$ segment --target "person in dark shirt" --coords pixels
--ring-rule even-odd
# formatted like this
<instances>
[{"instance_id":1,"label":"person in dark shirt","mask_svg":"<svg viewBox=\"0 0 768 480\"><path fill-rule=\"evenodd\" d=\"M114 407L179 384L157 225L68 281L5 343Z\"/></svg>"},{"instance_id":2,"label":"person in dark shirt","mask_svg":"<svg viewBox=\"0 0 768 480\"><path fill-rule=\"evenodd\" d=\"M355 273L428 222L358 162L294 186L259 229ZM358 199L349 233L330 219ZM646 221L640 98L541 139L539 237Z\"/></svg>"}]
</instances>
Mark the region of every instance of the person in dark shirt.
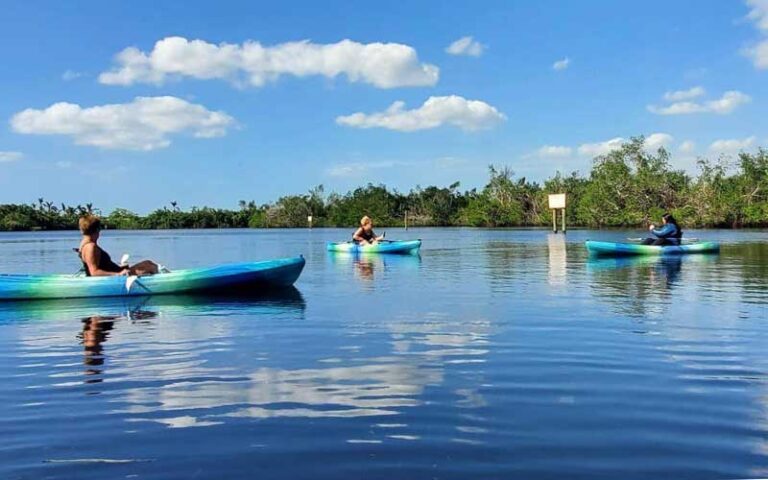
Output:
<instances>
[{"instance_id":1,"label":"person in dark shirt","mask_svg":"<svg viewBox=\"0 0 768 480\"><path fill-rule=\"evenodd\" d=\"M364 245L368 244L373 245L384 239L384 236L378 236L373 232L372 221L369 216L364 216L360 222L360 226L354 233L352 238L355 243Z\"/></svg>"},{"instance_id":2,"label":"person in dark shirt","mask_svg":"<svg viewBox=\"0 0 768 480\"><path fill-rule=\"evenodd\" d=\"M652 224L649 229L654 236L654 237L644 239L642 242L643 245L656 245L660 246L667 245L680 245L683 233L676 220L671 214L665 213L662 217L663 225L659 228Z\"/></svg>"},{"instance_id":3,"label":"person in dark shirt","mask_svg":"<svg viewBox=\"0 0 768 480\"><path fill-rule=\"evenodd\" d=\"M148 259L131 266L122 266L114 263L108 253L97 244L102 227L101 220L95 215L88 214L80 218L79 225L82 236L78 252L83 264L86 276L150 275L158 273L159 269L157 264Z\"/></svg>"}]
</instances>

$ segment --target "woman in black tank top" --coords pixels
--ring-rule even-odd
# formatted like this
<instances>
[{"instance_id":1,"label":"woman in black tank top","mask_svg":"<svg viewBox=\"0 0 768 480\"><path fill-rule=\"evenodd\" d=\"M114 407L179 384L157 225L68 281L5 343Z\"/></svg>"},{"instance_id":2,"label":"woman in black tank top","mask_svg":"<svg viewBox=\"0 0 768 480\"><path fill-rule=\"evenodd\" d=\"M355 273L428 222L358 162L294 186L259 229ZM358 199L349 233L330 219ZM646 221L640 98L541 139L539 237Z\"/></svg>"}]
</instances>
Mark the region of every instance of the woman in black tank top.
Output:
<instances>
[{"instance_id":1,"label":"woman in black tank top","mask_svg":"<svg viewBox=\"0 0 768 480\"><path fill-rule=\"evenodd\" d=\"M81 243L78 253L81 259L87 276L91 276L93 275L100 276L99 273L120 274L125 270L129 270L129 268L120 266L114 263L108 253L99 247L95 242L89 241ZM83 251L89 249L88 245L93 245L93 250L92 254L95 255L96 262L96 267L92 269L83 258Z\"/></svg>"},{"instance_id":2,"label":"woman in black tank top","mask_svg":"<svg viewBox=\"0 0 768 480\"><path fill-rule=\"evenodd\" d=\"M372 229L372 221L368 216L364 216L360 222L361 226L353 233L353 242L360 244L374 244L379 241L383 240L384 236L376 236Z\"/></svg>"},{"instance_id":3,"label":"woman in black tank top","mask_svg":"<svg viewBox=\"0 0 768 480\"><path fill-rule=\"evenodd\" d=\"M80 219L79 224L80 229L83 236L78 250L85 272L87 276L143 275L149 275L158 273L158 265L154 262L147 260L131 266L121 266L114 263L108 253L97 244L102 226L99 218L93 215L85 215Z\"/></svg>"}]
</instances>

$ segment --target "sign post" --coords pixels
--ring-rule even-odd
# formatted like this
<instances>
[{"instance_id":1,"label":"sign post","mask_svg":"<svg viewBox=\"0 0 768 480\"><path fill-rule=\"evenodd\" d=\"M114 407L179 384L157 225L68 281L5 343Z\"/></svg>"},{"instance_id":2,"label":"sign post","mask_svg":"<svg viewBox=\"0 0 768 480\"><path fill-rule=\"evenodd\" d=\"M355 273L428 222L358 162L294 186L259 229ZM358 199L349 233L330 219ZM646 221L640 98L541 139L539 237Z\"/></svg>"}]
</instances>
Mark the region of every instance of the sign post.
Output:
<instances>
[{"instance_id":1,"label":"sign post","mask_svg":"<svg viewBox=\"0 0 768 480\"><path fill-rule=\"evenodd\" d=\"M552 211L553 227L553 232L558 233L557 222L557 215L559 210L562 218L562 232L566 234L566 196L565 192L560 194L552 194L548 195L549 207Z\"/></svg>"}]
</instances>

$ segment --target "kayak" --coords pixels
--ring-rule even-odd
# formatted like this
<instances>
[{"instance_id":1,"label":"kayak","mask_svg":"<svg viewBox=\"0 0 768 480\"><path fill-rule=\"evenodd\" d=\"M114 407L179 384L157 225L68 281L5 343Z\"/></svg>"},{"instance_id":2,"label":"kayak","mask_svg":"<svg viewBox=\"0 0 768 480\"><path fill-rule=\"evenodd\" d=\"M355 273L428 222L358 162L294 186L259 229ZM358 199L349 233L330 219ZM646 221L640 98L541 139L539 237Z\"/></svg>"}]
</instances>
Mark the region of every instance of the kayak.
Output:
<instances>
[{"instance_id":1,"label":"kayak","mask_svg":"<svg viewBox=\"0 0 768 480\"><path fill-rule=\"evenodd\" d=\"M678 245L659 246L628 243L605 242L595 241L586 241L586 247L590 253L599 256L618 256L641 255L674 255L718 252L720 248L719 243L715 242L700 242Z\"/></svg>"},{"instance_id":2,"label":"kayak","mask_svg":"<svg viewBox=\"0 0 768 480\"><path fill-rule=\"evenodd\" d=\"M247 290L289 287L297 280L305 264L305 258L298 257L256 262L246 262L207 267L177 270L171 272L138 277L132 276L87 277L63 274L39 275L0 274L0 300L13 300L137 296L197 292L219 292L228 293Z\"/></svg>"},{"instance_id":3,"label":"kayak","mask_svg":"<svg viewBox=\"0 0 768 480\"><path fill-rule=\"evenodd\" d=\"M358 253L384 253L405 254L418 252L421 245L421 240L411 240L409 241L382 241L373 245L362 245L352 242L328 243L327 247L328 251L335 252Z\"/></svg>"}]
</instances>

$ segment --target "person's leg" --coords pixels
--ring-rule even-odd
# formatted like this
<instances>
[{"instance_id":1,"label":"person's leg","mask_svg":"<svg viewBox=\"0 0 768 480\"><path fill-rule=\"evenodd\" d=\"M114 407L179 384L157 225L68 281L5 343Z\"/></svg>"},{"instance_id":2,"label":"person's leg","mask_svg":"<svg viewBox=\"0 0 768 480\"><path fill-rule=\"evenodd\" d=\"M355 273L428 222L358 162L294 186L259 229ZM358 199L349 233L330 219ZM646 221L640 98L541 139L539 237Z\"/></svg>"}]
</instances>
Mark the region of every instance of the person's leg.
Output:
<instances>
[{"instance_id":1,"label":"person's leg","mask_svg":"<svg viewBox=\"0 0 768 480\"><path fill-rule=\"evenodd\" d=\"M667 244L668 242L663 238L659 238L653 241L652 245L658 246L662 246Z\"/></svg>"},{"instance_id":2,"label":"person's leg","mask_svg":"<svg viewBox=\"0 0 768 480\"><path fill-rule=\"evenodd\" d=\"M657 239L651 238L646 238L641 241L642 246L643 245L653 245L654 243Z\"/></svg>"},{"instance_id":3,"label":"person's leg","mask_svg":"<svg viewBox=\"0 0 768 480\"><path fill-rule=\"evenodd\" d=\"M146 275L153 275L158 273L159 269L158 265L154 262L149 260L144 260L130 267L130 271L131 275L139 275L137 276Z\"/></svg>"}]
</instances>

